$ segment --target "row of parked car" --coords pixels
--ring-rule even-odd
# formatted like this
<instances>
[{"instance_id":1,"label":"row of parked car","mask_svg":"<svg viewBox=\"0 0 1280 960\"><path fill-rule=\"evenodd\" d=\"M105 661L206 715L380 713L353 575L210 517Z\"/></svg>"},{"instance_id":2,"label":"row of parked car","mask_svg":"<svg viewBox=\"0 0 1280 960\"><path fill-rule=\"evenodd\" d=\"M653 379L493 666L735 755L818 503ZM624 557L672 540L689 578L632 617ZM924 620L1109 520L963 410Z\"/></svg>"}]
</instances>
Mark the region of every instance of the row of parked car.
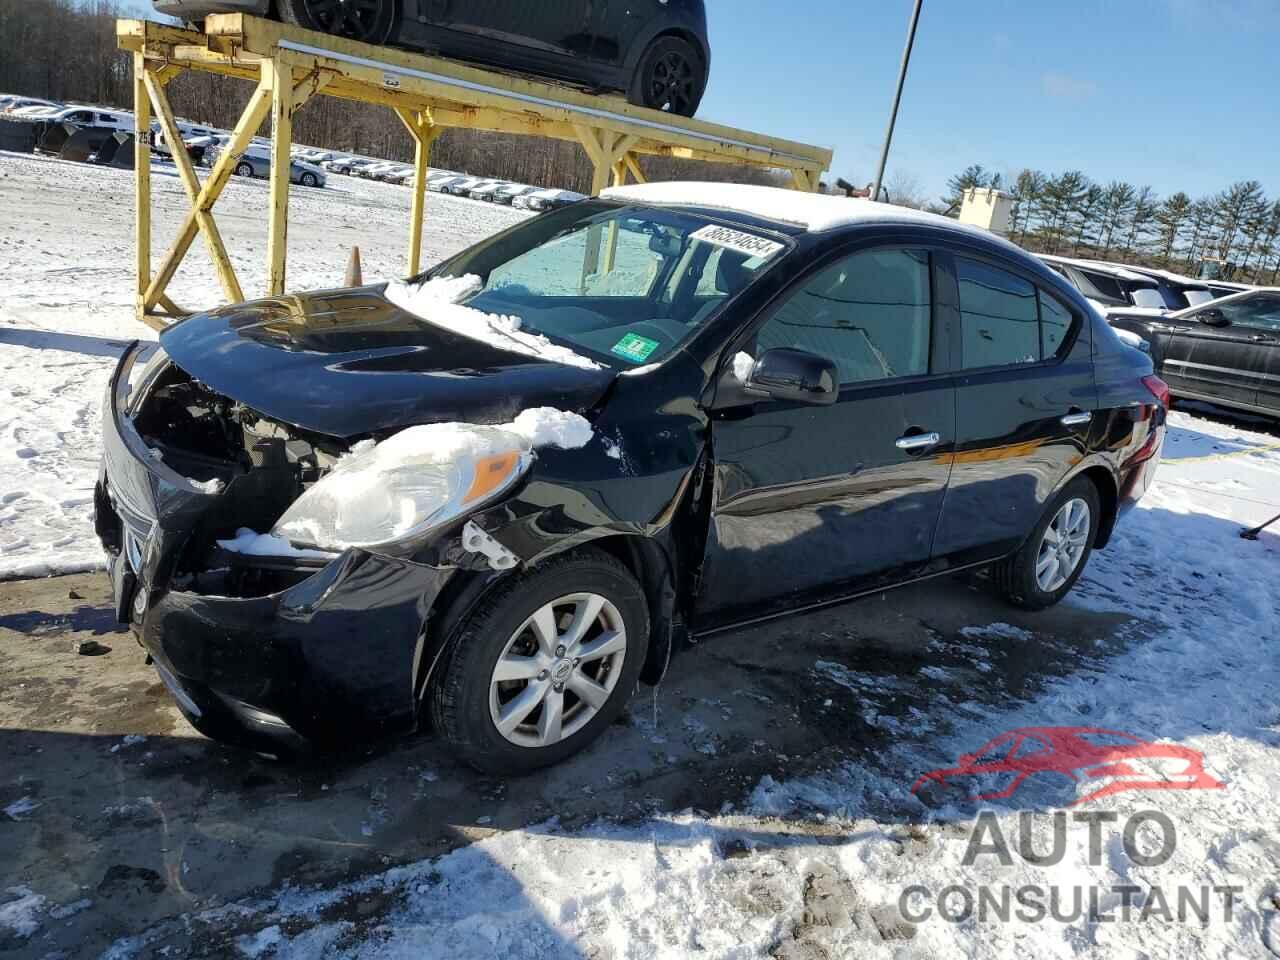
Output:
<instances>
[{"instance_id":1,"label":"row of parked car","mask_svg":"<svg viewBox=\"0 0 1280 960\"><path fill-rule=\"evenodd\" d=\"M1076 287L1126 341L1151 355L1156 371L1175 395L1269 416L1280 416L1280 288L1193 278L1163 270L1090 260L1041 255L1042 260Z\"/></svg>"},{"instance_id":2,"label":"row of parked car","mask_svg":"<svg viewBox=\"0 0 1280 960\"><path fill-rule=\"evenodd\" d=\"M68 134L76 128L100 130L99 141L114 132L132 135L135 125L133 113L86 104L66 104L15 95L0 95L0 114L9 119L38 122L42 129L31 137L31 147L38 150L45 129L60 125ZM430 191L538 211L553 209L583 199L583 195L567 190L549 189L492 178L476 177L450 170L431 170L425 188ZM294 150L290 159L290 181L303 187L324 188L330 174L341 174L409 186L414 185L414 168L403 163L303 147ZM183 139L183 146L195 163L211 166L230 140L230 133L180 119L175 122ZM270 141L256 137L237 161L234 173L245 177L269 178L271 159ZM151 144L154 153L170 157L171 149L157 121L152 123ZM67 138L58 137L59 146Z\"/></svg>"},{"instance_id":3,"label":"row of parked car","mask_svg":"<svg viewBox=\"0 0 1280 960\"><path fill-rule=\"evenodd\" d=\"M537 211L557 208L584 199L583 195L569 190L549 189L493 178L475 177L452 170L430 169L425 186L428 191ZM295 153L295 159L314 164L332 173L408 186L415 185L415 168L400 162L342 154L331 151L303 148Z\"/></svg>"}]
</instances>

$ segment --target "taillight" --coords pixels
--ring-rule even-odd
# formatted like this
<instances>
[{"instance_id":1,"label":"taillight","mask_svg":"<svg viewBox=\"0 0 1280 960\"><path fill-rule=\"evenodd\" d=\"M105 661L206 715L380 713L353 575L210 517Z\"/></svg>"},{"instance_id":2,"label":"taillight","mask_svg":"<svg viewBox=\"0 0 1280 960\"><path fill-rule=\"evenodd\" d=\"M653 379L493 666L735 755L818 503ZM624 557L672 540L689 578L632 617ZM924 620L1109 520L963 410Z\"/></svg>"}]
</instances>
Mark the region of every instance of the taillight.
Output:
<instances>
[{"instance_id":1,"label":"taillight","mask_svg":"<svg viewBox=\"0 0 1280 960\"><path fill-rule=\"evenodd\" d=\"M1171 392L1169 387L1160 377L1153 375L1141 377L1142 382L1165 410L1169 410L1171 399Z\"/></svg>"}]
</instances>

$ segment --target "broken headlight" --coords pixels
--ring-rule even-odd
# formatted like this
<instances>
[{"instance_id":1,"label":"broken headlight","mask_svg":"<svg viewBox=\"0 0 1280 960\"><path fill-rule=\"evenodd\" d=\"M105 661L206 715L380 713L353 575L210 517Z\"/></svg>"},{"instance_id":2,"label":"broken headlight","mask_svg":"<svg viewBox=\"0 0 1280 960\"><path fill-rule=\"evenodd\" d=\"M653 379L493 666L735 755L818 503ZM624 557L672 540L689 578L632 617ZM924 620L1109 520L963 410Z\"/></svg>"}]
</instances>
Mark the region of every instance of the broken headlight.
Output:
<instances>
[{"instance_id":1,"label":"broken headlight","mask_svg":"<svg viewBox=\"0 0 1280 960\"><path fill-rule=\"evenodd\" d=\"M413 540L503 494L525 473L533 459L529 439L504 428L455 424L439 424L409 428L376 445L370 440L359 444L333 467L332 471L297 499L276 524L272 532L296 543L336 552L350 547L377 548Z\"/></svg>"}]
</instances>

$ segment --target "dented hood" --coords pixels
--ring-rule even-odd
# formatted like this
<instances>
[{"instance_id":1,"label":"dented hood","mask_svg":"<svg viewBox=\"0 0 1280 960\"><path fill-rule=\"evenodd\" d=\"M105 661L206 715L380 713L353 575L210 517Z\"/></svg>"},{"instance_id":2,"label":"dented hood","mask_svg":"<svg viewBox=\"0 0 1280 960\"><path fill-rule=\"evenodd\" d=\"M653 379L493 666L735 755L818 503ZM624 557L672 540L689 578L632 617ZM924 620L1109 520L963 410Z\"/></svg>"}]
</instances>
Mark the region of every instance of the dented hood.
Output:
<instances>
[{"instance_id":1,"label":"dented hood","mask_svg":"<svg viewBox=\"0 0 1280 960\"><path fill-rule=\"evenodd\" d=\"M441 329L397 307L381 295L381 286L295 295L242 304L191 317L161 334L161 343L173 361L196 380L268 417L316 432L343 438L434 422L504 423L528 407L545 406L582 413L598 401L614 377L613 371L571 367L512 352Z\"/></svg>"}]
</instances>

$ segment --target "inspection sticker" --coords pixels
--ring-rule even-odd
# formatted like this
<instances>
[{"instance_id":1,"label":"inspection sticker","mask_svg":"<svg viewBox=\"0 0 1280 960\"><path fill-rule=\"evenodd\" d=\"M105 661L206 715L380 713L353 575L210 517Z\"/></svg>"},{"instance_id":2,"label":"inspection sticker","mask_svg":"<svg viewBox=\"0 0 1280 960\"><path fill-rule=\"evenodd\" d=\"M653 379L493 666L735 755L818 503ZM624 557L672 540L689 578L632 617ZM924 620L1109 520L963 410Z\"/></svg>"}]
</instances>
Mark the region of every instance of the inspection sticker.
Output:
<instances>
[{"instance_id":1,"label":"inspection sticker","mask_svg":"<svg viewBox=\"0 0 1280 960\"><path fill-rule=\"evenodd\" d=\"M612 349L612 353L635 363L642 363L660 346L657 341L632 333L627 333L622 338Z\"/></svg>"},{"instance_id":2,"label":"inspection sticker","mask_svg":"<svg viewBox=\"0 0 1280 960\"><path fill-rule=\"evenodd\" d=\"M690 234L692 239L740 252L752 258L767 260L785 248L783 244L754 235L720 226L708 225Z\"/></svg>"}]
</instances>

